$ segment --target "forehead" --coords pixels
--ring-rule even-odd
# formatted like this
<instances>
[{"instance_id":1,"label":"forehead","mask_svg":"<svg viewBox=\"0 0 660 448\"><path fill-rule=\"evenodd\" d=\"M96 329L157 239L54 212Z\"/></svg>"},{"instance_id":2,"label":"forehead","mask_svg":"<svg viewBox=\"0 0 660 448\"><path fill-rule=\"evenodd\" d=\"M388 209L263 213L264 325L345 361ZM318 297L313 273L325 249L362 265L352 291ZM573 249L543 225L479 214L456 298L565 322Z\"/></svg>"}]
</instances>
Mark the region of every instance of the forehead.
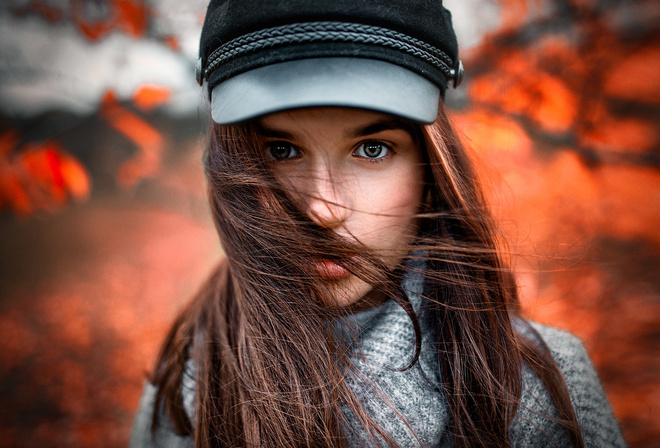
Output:
<instances>
[{"instance_id":1,"label":"forehead","mask_svg":"<svg viewBox=\"0 0 660 448\"><path fill-rule=\"evenodd\" d=\"M264 135L283 138L300 137L311 134L316 135L330 133L341 136L347 139L357 138L386 131L405 131L417 140L419 125L398 117L378 112L361 109L337 107L316 107L290 110L267 115L258 120L258 128Z\"/></svg>"}]
</instances>

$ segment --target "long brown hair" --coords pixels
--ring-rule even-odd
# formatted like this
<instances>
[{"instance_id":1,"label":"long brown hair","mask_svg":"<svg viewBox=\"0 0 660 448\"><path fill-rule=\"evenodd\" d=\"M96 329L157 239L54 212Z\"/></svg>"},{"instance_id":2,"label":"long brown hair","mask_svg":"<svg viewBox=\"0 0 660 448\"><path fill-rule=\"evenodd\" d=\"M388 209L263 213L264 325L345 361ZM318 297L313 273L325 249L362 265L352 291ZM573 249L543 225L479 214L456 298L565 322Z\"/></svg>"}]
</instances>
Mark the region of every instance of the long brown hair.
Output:
<instances>
[{"instance_id":1,"label":"long brown hair","mask_svg":"<svg viewBox=\"0 0 660 448\"><path fill-rule=\"evenodd\" d=\"M158 387L157 410L162 406L180 434L193 434L196 447L226 446L245 447L346 446L346 407L377 444L379 439L394 447L398 444L369 417L344 378L353 371L345 346L336 340L333 323L344 311L330 308L327 288L310 267L312 259L328 259L344 265L359 277L377 287L403 307L415 324L416 346L409 367L416 362L421 346L421 328L429 328L437 334L435 350L449 409L451 430L455 446L508 447L509 430L521 402L523 362L541 378L553 399L559 416L556 420L566 428L574 448L584 445L563 377L545 346L522 335L512 327L512 314L517 308L517 290L497 247L495 227L487 209L470 162L442 107L434 125L416 127L427 167L427 199L419 218L419 231L410 252L425 259L423 317L428 325L421 326L401 288L402 268L390 272L375 254L314 224L274 178L262 153L263 144L254 122L230 127L212 126L205 161L211 207L226 257L174 323L161 350L151 381ZM186 415L181 398L181 386L188 359L194 364L195 398L193 423ZM346 254L361 254L359 267L349 263Z\"/></svg>"}]
</instances>

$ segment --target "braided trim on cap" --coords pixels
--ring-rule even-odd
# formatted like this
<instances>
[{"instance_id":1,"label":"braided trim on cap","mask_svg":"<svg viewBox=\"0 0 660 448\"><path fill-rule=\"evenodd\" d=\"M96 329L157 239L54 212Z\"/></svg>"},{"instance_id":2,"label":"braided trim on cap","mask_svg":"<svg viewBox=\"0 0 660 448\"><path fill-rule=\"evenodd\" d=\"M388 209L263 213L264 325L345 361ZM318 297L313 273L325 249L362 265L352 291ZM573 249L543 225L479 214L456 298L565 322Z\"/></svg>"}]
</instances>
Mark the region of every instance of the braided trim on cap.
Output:
<instances>
[{"instance_id":1,"label":"braided trim on cap","mask_svg":"<svg viewBox=\"0 0 660 448\"><path fill-rule=\"evenodd\" d=\"M220 65L239 56L266 48L291 44L318 42L343 42L367 44L391 48L413 55L428 62L443 72L451 80L456 72L452 68L455 62L441 50L423 41L399 32L385 28L357 23L323 21L291 24L269 28L246 34L225 43L212 52L207 61L207 67L204 71L204 76L208 79L209 74Z\"/></svg>"}]
</instances>

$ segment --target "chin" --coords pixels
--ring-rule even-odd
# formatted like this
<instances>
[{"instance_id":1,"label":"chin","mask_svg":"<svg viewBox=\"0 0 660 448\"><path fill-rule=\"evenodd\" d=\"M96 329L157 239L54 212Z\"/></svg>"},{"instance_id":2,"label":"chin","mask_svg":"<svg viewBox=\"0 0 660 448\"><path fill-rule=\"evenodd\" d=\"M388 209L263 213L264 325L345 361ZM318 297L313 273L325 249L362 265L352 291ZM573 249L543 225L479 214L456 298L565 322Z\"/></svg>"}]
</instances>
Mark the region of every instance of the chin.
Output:
<instances>
[{"instance_id":1,"label":"chin","mask_svg":"<svg viewBox=\"0 0 660 448\"><path fill-rule=\"evenodd\" d=\"M374 288L372 284L366 282L354 275L344 268L337 265L331 262L316 262L316 266L320 276L326 283L328 292L327 305L332 307L341 308L352 308L355 310L367 309L383 303L387 298L383 293ZM396 259L389 260L388 266L395 266L401 262L401 256L397 256Z\"/></svg>"},{"instance_id":2,"label":"chin","mask_svg":"<svg viewBox=\"0 0 660 448\"><path fill-rule=\"evenodd\" d=\"M327 304L333 307L346 308L357 304L363 300L373 289L371 285L354 276L348 278L328 283L332 283L329 288L330 295L329 299L331 302Z\"/></svg>"}]
</instances>

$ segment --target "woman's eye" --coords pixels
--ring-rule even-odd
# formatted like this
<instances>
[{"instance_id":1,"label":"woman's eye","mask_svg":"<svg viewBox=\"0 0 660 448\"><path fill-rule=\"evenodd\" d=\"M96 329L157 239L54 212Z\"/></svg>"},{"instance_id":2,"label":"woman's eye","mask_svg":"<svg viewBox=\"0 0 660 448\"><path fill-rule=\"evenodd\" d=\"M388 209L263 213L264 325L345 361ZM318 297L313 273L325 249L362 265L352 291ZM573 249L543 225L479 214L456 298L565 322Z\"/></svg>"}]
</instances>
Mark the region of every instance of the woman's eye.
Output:
<instances>
[{"instance_id":1,"label":"woman's eye","mask_svg":"<svg viewBox=\"0 0 660 448\"><path fill-rule=\"evenodd\" d=\"M273 142L268 144L268 151L271 158L277 161L280 161L292 158L300 157L300 151L291 144L284 142Z\"/></svg>"},{"instance_id":2,"label":"woman's eye","mask_svg":"<svg viewBox=\"0 0 660 448\"><path fill-rule=\"evenodd\" d=\"M359 157L364 157L370 159L379 159L384 157L392 150L389 146L381 142L373 141L375 142L367 142L362 144L357 147L355 151L355 155Z\"/></svg>"}]
</instances>

